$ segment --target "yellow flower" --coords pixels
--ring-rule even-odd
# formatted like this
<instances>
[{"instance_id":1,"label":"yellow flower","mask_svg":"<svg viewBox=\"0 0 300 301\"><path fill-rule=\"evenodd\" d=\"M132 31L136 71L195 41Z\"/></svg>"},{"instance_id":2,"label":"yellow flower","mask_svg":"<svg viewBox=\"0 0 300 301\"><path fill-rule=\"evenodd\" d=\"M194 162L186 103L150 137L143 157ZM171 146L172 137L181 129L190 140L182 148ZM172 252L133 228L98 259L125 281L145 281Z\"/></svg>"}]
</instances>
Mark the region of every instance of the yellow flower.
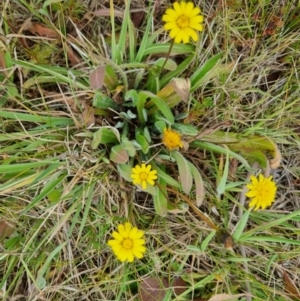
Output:
<instances>
[{"instance_id":1,"label":"yellow flower","mask_svg":"<svg viewBox=\"0 0 300 301\"><path fill-rule=\"evenodd\" d=\"M197 31L202 31L203 29L202 23L203 19L200 8L194 6L193 2L184 2L182 1L173 3L173 8L168 8L162 18L162 20L166 22L164 26L164 30L170 30L170 38L175 39L175 43L181 43L182 40L184 44L185 43L189 43L190 37L196 42L198 39Z\"/></svg>"},{"instance_id":2,"label":"yellow flower","mask_svg":"<svg viewBox=\"0 0 300 301\"><path fill-rule=\"evenodd\" d=\"M112 249L117 258L122 262L128 261L129 262L133 262L135 257L141 259L146 250L144 235L144 231L140 230L136 227L133 227L130 222L125 222L127 223L118 225L118 232L115 231L111 234L114 239L108 240L108 244Z\"/></svg>"},{"instance_id":3,"label":"yellow flower","mask_svg":"<svg viewBox=\"0 0 300 301\"><path fill-rule=\"evenodd\" d=\"M251 203L250 201L249 207L251 208L255 207L254 211L260 208L264 209L272 204L275 198L276 193L277 189L275 182L272 180L272 176L271 176L267 178L261 174L260 173L259 178L252 176L250 178L252 183L247 185L247 187L249 190L246 194L247 197L252 198Z\"/></svg>"},{"instance_id":4,"label":"yellow flower","mask_svg":"<svg viewBox=\"0 0 300 301\"><path fill-rule=\"evenodd\" d=\"M162 140L163 144L170 150L172 150L181 147L182 149L183 145L181 138L181 135L177 132L170 129L165 128Z\"/></svg>"},{"instance_id":5,"label":"yellow flower","mask_svg":"<svg viewBox=\"0 0 300 301\"><path fill-rule=\"evenodd\" d=\"M151 185L155 185L154 180L157 179L157 172L156 170L152 170L151 172L151 165L147 165L143 164L141 166L137 165L136 164L135 168L132 168L132 172L131 177L133 179L133 183L136 184L141 184L142 188L145 189L147 188L147 183Z\"/></svg>"}]
</instances>

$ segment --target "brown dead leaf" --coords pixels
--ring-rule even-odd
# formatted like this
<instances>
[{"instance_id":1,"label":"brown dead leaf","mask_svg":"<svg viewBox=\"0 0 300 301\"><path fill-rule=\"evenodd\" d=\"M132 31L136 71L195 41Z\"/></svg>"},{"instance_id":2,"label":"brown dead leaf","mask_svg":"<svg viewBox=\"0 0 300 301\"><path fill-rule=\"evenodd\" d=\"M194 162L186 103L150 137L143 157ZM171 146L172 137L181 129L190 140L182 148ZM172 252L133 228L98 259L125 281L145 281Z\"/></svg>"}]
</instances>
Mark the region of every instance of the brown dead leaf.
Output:
<instances>
[{"instance_id":1,"label":"brown dead leaf","mask_svg":"<svg viewBox=\"0 0 300 301\"><path fill-rule=\"evenodd\" d=\"M90 83L92 89L99 89L103 86L104 82L105 74L105 66L99 66L93 71L91 73L89 77Z\"/></svg>"},{"instance_id":2,"label":"brown dead leaf","mask_svg":"<svg viewBox=\"0 0 300 301\"><path fill-rule=\"evenodd\" d=\"M172 284L173 292L174 290L175 295L179 295L186 291L188 289L187 287L187 283L180 277L176 277Z\"/></svg>"},{"instance_id":3,"label":"brown dead leaf","mask_svg":"<svg viewBox=\"0 0 300 301\"><path fill-rule=\"evenodd\" d=\"M23 30L27 30L34 34L37 34L44 37L56 39L60 37L59 33L58 33L53 29L49 28L44 25L40 24L36 22L32 22L29 20L24 23Z\"/></svg>"},{"instance_id":4,"label":"brown dead leaf","mask_svg":"<svg viewBox=\"0 0 300 301\"><path fill-rule=\"evenodd\" d=\"M292 299L300 301L300 293L298 289L294 283L290 278L286 272L285 271L281 271L283 275L283 278L285 289L288 293Z\"/></svg>"},{"instance_id":5,"label":"brown dead leaf","mask_svg":"<svg viewBox=\"0 0 300 301\"><path fill-rule=\"evenodd\" d=\"M95 124L95 109L90 106L86 104L84 106L84 110L82 114L82 120L83 124L89 127L94 124Z\"/></svg>"},{"instance_id":6,"label":"brown dead leaf","mask_svg":"<svg viewBox=\"0 0 300 301\"><path fill-rule=\"evenodd\" d=\"M232 237L228 232L227 230L223 228L219 228L216 233L216 240L218 243L222 243L226 249L232 249L234 246L234 242Z\"/></svg>"},{"instance_id":7,"label":"brown dead leaf","mask_svg":"<svg viewBox=\"0 0 300 301\"><path fill-rule=\"evenodd\" d=\"M214 296L209 299L208 301L235 301L239 298L245 296L245 294L230 295L228 294L218 294Z\"/></svg>"},{"instance_id":8,"label":"brown dead leaf","mask_svg":"<svg viewBox=\"0 0 300 301\"><path fill-rule=\"evenodd\" d=\"M276 144L274 144L274 155L273 153L274 157L270 160L270 166L273 170L274 169L278 168L282 159L282 157L281 153Z\"/></svg>"},{"instance_id":9,"label":"brown dead leaf","mask_svg":"<svg viewBox=\"0 0 300 301\"><path fill-rule=\"evenodd\" d=\"M175 91L181 98L184 102L188 101L190 93L189 91L190 91L191 84L189 79L176 78L171 80L171 84L173 85Z\"/></svg>"},{"instance_id":10,"label":"brown dead leaf","mask_svg":"<svg viewBox=\"0 0 300 301\"><path fill-rule=\"evenodd\" d=\"M12 235L15 229L15 224L9 221L5 220L1 220L0 223L0 238L4 238L8 237Z\"/></svg>"},{"instance_id":11,"label":"brown dead leaf","mask_svg":"<svg viewBox=\"0 0 300 301\"><path fill-rule=\"evenodd\" d=\"M139 288L139 300L142 301L161 301L165 298L166 290L169 286L167 278L163 278L161 279L159 278L149 277L142 282Z\"/></svg>"},{"instance_id":12,"label":"brown dead leaf","mask_svg":"<svg viewBox=\"0 0 300 301\"><path fill-rule=\"evenodd\" d=\"M77 56L77 55L73 50L71 46L67 46L66 49L67 47L67 52L68 58L70 62L70 64L72 67L77 65L82 62L81 58Z\"/></svg>"},{"instance_id":13,"label":"brown dead leaf","mask_svg":"<svg viewBox=\"0 0 300 301\"><path fill-rule=\"evenodd\" d=\"M4 56L4 52L0 49L0 72L1 72L6 76L4 77L8 77L8 73L6 69L6 65Z\"/></svg>"},{"instance_id":14,"label":"brown dead leaf","mask_svg":"<svg viewBox=\"0 0 300 301\"><path fill-rule=\"evenodd\" d=\"M110 9L108 8L103 8L105 9L100 9L93 12L94 15L97 16L110 16ZM124 12L114 9L114 16L117 17L123 18L124 16Z\"/></svg>"},{"instance_id":15,"label":"brown dead leaf","mask_svg":"<svg viewBox=\"0 0 300 301\"><path fill-rule=\"evenodd\" d=\"M136 11L131 13L131 19L135 27L135 28L139 28L141 24L144 17L145 13L144 11Z\"/></svg>"}]
</instances>

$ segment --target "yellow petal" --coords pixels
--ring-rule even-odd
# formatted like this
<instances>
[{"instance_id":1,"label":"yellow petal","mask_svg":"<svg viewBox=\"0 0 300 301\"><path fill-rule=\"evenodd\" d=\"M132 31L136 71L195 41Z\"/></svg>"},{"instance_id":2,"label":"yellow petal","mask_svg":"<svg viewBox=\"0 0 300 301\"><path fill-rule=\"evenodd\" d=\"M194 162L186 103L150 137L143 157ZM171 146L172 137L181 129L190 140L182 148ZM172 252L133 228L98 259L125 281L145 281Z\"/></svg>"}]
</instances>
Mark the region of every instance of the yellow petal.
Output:
<instances>
[{"instance_id":1,"label":"yellow petal","mask_svg":"<svg viewBox=\"0 0 300 301\"><path fill-rule=\"evenodd\" d=\"M180 31L180 28L178 27L174 27L170 32L170 37L173 39L177 36Z\"/></svg>"},{"instance_id":2,"label":"yellow petal","mask_svg":"<svg viewBox=\"0 0 300 301\"><path fill-rule=\"evenodd\" d=\"M203 26L201 24L197 23L190 23L189 26L191 28L199 31L203 31Z\"/></svg>"},{"instance_id":3,"label":"yellow petal","mask_svg":"<svg viewBox=\"0 0 300 301\"><path fill-rule=\"evenodd\" d=\"M194 17L200 14L201 12L200 8L199 7L195 7L192 11L189 16L190 16L190 18Z\"/></svg>"},{"instance_id":4,"label":"yellow petal","mask_svg":"<svg viewBox=\"0 0 300 301\"><path fill-rule=\"evenodd\" d=\"M119 224L121 225L118 225L118 229L119 233L123 238L127 238L128 236L128 234L126 230L125 229L124 225L123 224Z\"/></svg>"},{"instance_id":5,"label":"yellow petal","mask_svg":"<svg viewBox=\"0 0 300 301\"><path fill-rule=\"evenodd\" d=\"M175 38L175 43L179 43L177 44L181 43L182 39L183 41L183 32L181 29L177 34Z\"/></svg>"},{"instance_id":6,"label":"yellow petal","mask_svg":"<svg viewBox=\"0 0 300 301\"><path fill-rule=\"evenodd\" d=\"M181 1L180 3L181 11L182 14L185 14L186 4L187 6L186 2Z\"/></svg>"},{"instance_id":7,"label":"yellow petal","mask_svg":"<svg viewBox=\"0 0 300 301\"><path fill-rule=\"evenodd\" d=\"M250 180L252 181L252 185L256 185L258 182L257 178L254 176L250 176Z\"/></svg>"},{"instance_id":8,"label":"yellow petal","mask_svg":"<svg viewBox=\"0 0 300 301\"><path fill-rule=\"evenodd\" d=\"M143 253L142 253L135 249L132 250L134 256L140 259L143 257Z\"/></svg>"},{"instance_id":9,"label":"yellow petal","mask_svg":"<svg viewBox=\"0 0 300 301\"><path fill-rule=\"evenodd\" d=\"M165 15L167 14L163 15L162 20L166 22L176 22L176 20L177 18L172 17L174 16L169 15Z\"/></svg>"},{"instance_id":10,"label":"yellow petal","mask_svg":"<svg viewBox=\"0 0 300 301\"><path fill-rule=\"evenodd\" d=\"M134 239L133 242L134 248L141 246L145 244L145 239Z\"/></svg>"},{"instance_id":11,"label":"yellow petal","mask_svg":"<svg viewBox=\"0 0 300 301\"><path fill-rule=\"evenodd\" d=\"M184 44L189 43L189 35L185 32L187 31L183 30L185 34L183 36L183 42L186 43Z\"/></svg>"},{"instance_id":12,"label":"yellow petal","mask_svg":"<svg viewBox=\"0 0 300 301\"><path fill-rule=\"evenodd\" d=\"M134 257L133 252L132 250L127 250L127 258L128 262L133 262L134 261Z\"/></svg>"},{"instance_id":13,"label":"yellow petal","mask_svg":"<svg viewBox=\"0 0 300 301\"><path fill-rule=\"evenodd\" d=\"M174 2L173 5L175 11L177 15L181 15L182 14L181 7L178 2Z\"/></svg>"},{"instance_id":14,"label":"yellow petal","mask_svg":"<svg viewBox=\"0 0 300 301\"><path fill-rule=\"evenodd\" d=\"M109 240L107 243L108 245L112 247L118 245L122 246L121 245L121 242L118 240Z\"/></svg>"},{"instance_id":15,"label":"yellow petal","mask_svg":"<svg viewBox=\"0 0 300 301\"><path fill-rule=\"evenodd\" d=\"M171 17L175 20L177 19L178 15L174 9L169 8L165 11L165 15L167 15Z\"/></svg>"},{"instance_id":16,"label":"yellow petal","mask_svg":"<svg viewBox=\"0 0 300 301\"><path fill-rule=\"evenodd\" d=\"M186 6L185 13L186 16L190 17L194 7L194 4L192 2L188 2Z\"/></svg>"},{"instance_id":17,"label":"yellow petal","mask_svg":"<svg viewBox=\"0 0 300 301\"><path fill-rule=\"evenodd\" d=\"M195 30L194 30L190 28L187 28L185 29L187 33L191 38L192 36L192 39L196 42L198 40L198 36Z\"/></svg>"},{"instance_id":18,"label":"yellow petal","mask_svg":"<svg viewBox=\"0 0 300 301\"><path fill-rule=\"evenodd\" d=\"M204 16L199 15L201 16L196 16L190 19L190 23L202 23L204 18L202 17Z\"/></svg>"},{"instance_id":19,"label":"yellow petal","mask_svg":"<svg viewBox=\"0 0 300 301\"><path fill-rule=\"evenodd\" d=\"M112 237L121 242L123 241L123 237L117 232L115 230L112 234Z\"/></svg>"},{"instance_id":20,"label":"yellow petal","mask_svg":"<svg viewBox=\"0 0 300 301\"><path fill-rule=\"evenodd\" d=\"M145 180L144 180L142 181L141 182L142 188L145 189L147 188L147 184Z\"/></svg>"}]
</instances>

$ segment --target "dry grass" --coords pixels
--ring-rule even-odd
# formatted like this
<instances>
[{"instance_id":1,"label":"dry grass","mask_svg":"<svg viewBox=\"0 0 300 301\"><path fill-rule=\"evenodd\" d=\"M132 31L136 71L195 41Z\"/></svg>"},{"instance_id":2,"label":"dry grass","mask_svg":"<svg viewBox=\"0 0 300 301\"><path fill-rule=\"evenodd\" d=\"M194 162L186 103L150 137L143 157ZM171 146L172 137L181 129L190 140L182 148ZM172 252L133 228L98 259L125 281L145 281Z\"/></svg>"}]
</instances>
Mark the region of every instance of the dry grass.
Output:
<instances>
[{"instance_id":1,"label":"dry grass","mask_svg":"<svg viewBox=\"0 0 300 301\"><path fill-rule=\"evenodd\" d=\"M0 4L0 100L0 196L0 219L15 225L15 232L0 239L0 296L5 300L137 300L137 285L147 277L184 278L189 290L181 296L207 301L213 295L222 293L235 294L247 292L247 300L293 300L293 296L287 290L299 285L300 247L299 239L300 213L299 189L300 167L299 159L300 69L300 33L299 9L293 0L277 1L195 1L203 10L206 22L196 59L184 76L188 77L213 55L223 52L225 70L219 70L206 78L201 87L194 92L189 103L193 123L200 129L207 130L220 123L231 121L228 130L242 134L266 134L278 144L283 157L280 167L273 172L279 188L276 201L271 209L251 213L234 249L228 250L214 238L214 231L191 211L176 214L172 213L163 218L156 215L151 197L140 192L118 175L116 168L107 158L107 148L91 149L91 134L104 122L91 105L94 92L89 83L89 73L111 56L111 26L109 17L92 15L92 12L109 7L109 1L89 1L69 0L51 4L35 0L29 1L7 0ZM240 189L231 188L220 197L215 193L220 178L219 169L224 158L213 154L201 152L195 159L201 166L207 192L205 201L201 208L216 224L234 234L239 221L247 218L239 208ZM146 232L148 252L145 258L131 265L118 262L106 244L115 225L128 219ZM133 1L131 9L142 8L146 13L138 31L142 37L152 2ZM228 182L245 181L248 172L239 166L235 169L232 161L232 177ZM152 32L162 27L161 16L168 3L162 0L153 21ZM164 43L169 37L163 32L157 39L157 43ZM124 11L123 1L114 1L116 10ZM116 18L116 32L121 30L122 20ZM165 300L180 300L170 293Z\"/></svg>"}]
</instances>

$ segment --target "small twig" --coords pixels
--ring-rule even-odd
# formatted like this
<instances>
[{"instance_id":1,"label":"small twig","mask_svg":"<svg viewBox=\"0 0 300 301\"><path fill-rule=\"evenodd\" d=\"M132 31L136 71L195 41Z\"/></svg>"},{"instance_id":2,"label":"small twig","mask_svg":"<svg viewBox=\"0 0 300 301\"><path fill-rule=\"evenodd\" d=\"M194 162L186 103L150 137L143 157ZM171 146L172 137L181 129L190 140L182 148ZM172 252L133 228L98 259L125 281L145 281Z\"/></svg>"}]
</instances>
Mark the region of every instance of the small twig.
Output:
<instances>
[{"instance_id":1,"label":"small twig","mask_svg":"<svg viewBox=\"0 0 300 301\"><path fill-rule=\"evenodd\" d=\"M218 229L218 227L204 214L197 208L189 198L177 191L171 188L166 187L167 190L172 192L180 196L191 208L197 216L201 218L204 222L206 222L209 227L217 231Z\"/></svg>"}]
</instances>

